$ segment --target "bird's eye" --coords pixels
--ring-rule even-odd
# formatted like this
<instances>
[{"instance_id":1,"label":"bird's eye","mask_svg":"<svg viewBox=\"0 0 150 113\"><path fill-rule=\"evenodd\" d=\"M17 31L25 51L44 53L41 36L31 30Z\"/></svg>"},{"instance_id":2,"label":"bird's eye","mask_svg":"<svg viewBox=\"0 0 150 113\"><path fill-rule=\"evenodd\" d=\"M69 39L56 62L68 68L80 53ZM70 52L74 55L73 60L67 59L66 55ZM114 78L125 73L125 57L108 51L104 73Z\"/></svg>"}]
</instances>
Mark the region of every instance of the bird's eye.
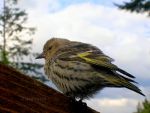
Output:
<instances>
[{"instance_id":1,"label":"bird's eye","mask_svg":"<svg viewBox=\"0 0 150 113\"><path fill-rule=\"evenodd\" d=\"M47 49L50 50L51 50L52 47L51 46Z\"/></svg>"}]
</instances>

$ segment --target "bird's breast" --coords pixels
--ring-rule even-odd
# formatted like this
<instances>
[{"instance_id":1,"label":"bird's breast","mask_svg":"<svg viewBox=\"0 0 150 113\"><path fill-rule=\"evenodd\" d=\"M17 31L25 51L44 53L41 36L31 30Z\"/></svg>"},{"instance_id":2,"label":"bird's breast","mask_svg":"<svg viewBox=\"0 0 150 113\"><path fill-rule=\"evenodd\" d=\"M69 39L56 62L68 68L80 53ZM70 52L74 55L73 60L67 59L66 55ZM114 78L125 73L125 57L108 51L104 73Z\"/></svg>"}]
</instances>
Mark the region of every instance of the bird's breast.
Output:
<instances>
[{"instance_id":1,"label":"bird's breast","mask_svg":"<svg viewBox=\"0 0 150 113\"><path fill-rule=\"evenodd\" d=\"M76 96L87 95L94 91L94 89L93 89L96 83L97 79L95 75L96 75L96 73L90 65L85 63L73 61L68 61L56 60L54 63L45 68L46 73L48 76L60 91L61 91L65 94L69 92L74 95Z\"/></svg>"}]
</instances>

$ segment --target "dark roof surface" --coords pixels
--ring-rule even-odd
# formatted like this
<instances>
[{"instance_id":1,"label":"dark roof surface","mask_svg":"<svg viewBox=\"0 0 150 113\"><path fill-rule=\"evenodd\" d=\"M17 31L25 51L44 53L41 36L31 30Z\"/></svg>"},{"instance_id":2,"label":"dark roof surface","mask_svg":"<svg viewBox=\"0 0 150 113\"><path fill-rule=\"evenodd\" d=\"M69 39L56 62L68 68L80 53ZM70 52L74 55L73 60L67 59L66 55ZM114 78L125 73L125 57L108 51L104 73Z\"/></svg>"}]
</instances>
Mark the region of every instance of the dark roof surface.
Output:
<instances>
[{"instance_id":1,"label":"dark roof surface","mask_svg":"<svg viewBox=\"0 0 150 113\"><path fill-rule=\"evenodd\" d=\"M72 103L69 98L51 88L38 81L31 78L21 73L10 67L0 64L0 113L7 113L5 112L12 113L99 113L95 111L88 107L86 107L86 108L80 105L76 104L72 104Z\"/></svg>"}]
</instances>

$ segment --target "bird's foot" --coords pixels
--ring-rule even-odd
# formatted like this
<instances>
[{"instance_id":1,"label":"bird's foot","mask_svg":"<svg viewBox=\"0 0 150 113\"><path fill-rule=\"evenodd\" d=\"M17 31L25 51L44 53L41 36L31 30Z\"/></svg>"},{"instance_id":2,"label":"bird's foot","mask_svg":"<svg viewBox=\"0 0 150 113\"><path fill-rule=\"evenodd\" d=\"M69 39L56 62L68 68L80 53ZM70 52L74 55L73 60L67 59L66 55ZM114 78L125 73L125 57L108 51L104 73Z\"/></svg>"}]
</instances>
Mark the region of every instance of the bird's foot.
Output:
<instances>
[{"instance_id":1,"label":"bird's foot","mask_svg":"<svg viewBox=\"0 0 150 113\"><path fill-rule=\"evenodd\" d=\"M87 108L88 108L86 103L81 100L83 99L78 100L78 102L75 98L71 98L70 100L72 107L73 111L85 113L87 112Z\"/></svg>"},{"instance_id":2,"label":"bird's foot","mask_svg":"<svg viewBox=\"0 0 150 113\"><path fill-rule=\"evenodd\" d=\"M81 100L83 99L77 100L75 98L71 98L70 96L70 101L71 103L76 105L85 106L86 108L87 104L86 103Z\"/></svg>"},{"instance_id":3,"label":"bird's foot","mask_svg":"<svg viewBox=\"0 0 150 113\"><path fill-rule=\"evenodd\" d=\"M86 103L82 101L82 99L78 100L80 101L77 101L79 104L85 107L87 107L87 104Z\"/></svg>"}]
</instances>

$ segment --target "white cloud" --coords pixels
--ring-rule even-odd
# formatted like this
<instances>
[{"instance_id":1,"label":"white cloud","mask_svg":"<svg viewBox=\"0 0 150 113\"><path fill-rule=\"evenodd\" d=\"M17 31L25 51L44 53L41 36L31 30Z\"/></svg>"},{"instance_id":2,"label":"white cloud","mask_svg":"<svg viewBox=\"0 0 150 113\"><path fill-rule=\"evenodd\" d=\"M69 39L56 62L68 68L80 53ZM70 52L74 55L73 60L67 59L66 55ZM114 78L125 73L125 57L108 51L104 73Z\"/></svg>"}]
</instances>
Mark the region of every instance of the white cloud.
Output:
<instances>
[{"instance_id":1,"label":"white cloud","mask_svg":"<svg viewBox=\"0 0 150 113\"><path fill-rule=\"evenodd\" d=\"M137 100L131 99L130 100L126 98L114 99L108 98L104 98L102 99L92 99L89 101L87 101L87 104L96 110L101 112L104 113L131 113L135 111L136 111L136 107L138 102Z\"/></svg>"},{"instance_id":2,"label":"white cloud","mask_svg":"<svg viewBox=\"0 0 150 113\"><path fill-rule=\"evenodd\" d=\"M101 106L106 106L117 107L121 107L127 105L129 103L128 99L123 99L125 98L121 99L117 99L119 100L113 99L103 99L102 101L98 101L98 105ZM131 104L136 102L131 101Z\"/></svg>"}]
</instances>

